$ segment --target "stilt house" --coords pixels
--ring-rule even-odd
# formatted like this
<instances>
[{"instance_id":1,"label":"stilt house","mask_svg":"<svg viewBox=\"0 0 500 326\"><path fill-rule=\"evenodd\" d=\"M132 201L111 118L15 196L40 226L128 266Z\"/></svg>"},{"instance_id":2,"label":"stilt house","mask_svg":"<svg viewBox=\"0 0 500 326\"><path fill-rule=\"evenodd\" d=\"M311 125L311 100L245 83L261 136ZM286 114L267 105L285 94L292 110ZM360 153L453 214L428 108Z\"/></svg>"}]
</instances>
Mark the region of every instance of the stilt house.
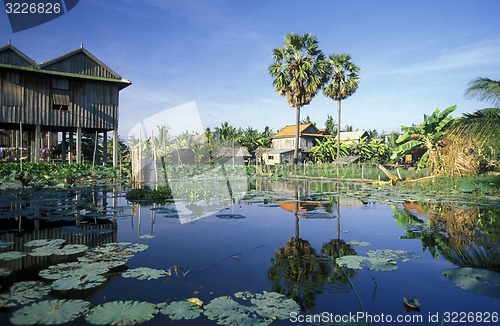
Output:
<instances>
[{"instance_id":1,"label":"stilt house","mask_svg":"<svg viewBox=\"0 0 500 326\"><path fill-rule=\"evenodd\" d=\"M119 91L131 84L98 59L82 46L75 50L46 62L38 64L9 43L9 44L0 48L0 129L0 147L18 151L18 159L23 155L21 148L26 148L28 159L33 162L40 161L40 149L45 146L49 148L57 145L57 138L62 139L62 161L81 163L81 138L83 132L103 135L103 147L106 148L107 132L114 131L113 164L117 165L117 137L119 109ZM60 138L57 133L62 133ZM69 144L64 143L69 139Z\"/></svg>"}]
</instances>

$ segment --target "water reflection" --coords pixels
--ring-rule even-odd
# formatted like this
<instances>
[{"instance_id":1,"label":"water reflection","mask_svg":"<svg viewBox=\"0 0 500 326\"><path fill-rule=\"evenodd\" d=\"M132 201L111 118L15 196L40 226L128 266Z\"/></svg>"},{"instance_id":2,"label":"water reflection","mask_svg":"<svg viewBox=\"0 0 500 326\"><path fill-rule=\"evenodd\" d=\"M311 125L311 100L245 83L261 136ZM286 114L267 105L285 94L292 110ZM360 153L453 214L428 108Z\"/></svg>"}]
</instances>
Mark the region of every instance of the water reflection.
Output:
<instances>
[{"instance_id":1,"label":"water reflection","mask_svg":"<svg viewBox=\"0 0 500 326\"><path fill-rule=\"evenodd\" d=\"M424 250L428 250L437 259L438 253L454 264L461 267L473 267L500 270L500 249L498 245L500 241L500 221L498 217L500 213L500 208L480 206L466 206L454 203L433 204L429 203L406 203L401 206L392 205L396 222L407 232L403 239L420 239Z\"/></svg>"},{"instance_id":2,"label":"water reflection","mask_svg":"<svg viewBox=\"0 0 500 326\"><path fill-rule=\"evenodd\" d=\"M307 188L296 180L293 184L294 201L277 201L281 208L290 211L292 206L295 219L295 236L288 239L286 245L277 249L271 261L273 266L268 270L268 277L273 283L271 290L285 295L295 300L300 306L302 311L308 311L315 307L317 295L321 293L326 285L331 286L337 284L349 284L349 278L355 275L355 270L342 268L336 265L335 259L345 255L355 255L356 253L351 246L340 239L340 197L336 197L335 205L337 209L337 238L323 244L319 255L308 240L300 238L300 232L299 223L302 211L312 211L324 206L324 203L305 203L301 202ZM326 202L329 212L332 211L333 200Z\"/></svg>"}]
</instances>

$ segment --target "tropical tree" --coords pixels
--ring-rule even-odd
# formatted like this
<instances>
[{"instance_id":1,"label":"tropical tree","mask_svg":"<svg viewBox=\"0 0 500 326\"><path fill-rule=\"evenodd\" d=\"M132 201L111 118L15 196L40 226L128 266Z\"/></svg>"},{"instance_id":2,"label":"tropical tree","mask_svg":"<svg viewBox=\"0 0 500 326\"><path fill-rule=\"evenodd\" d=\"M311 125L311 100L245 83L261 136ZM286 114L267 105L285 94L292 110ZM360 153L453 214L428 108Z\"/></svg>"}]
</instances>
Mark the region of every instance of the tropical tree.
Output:
<instances>
[{"instance_id":1,"label":"tropical tree","mask_svg":"<svg viewBox=\"0 0 500 326\"><path fill-rule=\"evenodd\" d=\"M357 90L359 81L358 71L359 73L360 69L358 66L351 62L351 55L346 53L347 54L330 55L328 59L330 80L327 86L323 90L324 95L338 102L338 126L341 126L341 101L344 100L350 96ZM337 157L340 157L340 142L337 143ZM340 139L340 128L337 128L337 139Z\"/></svg>"},{"instance_id":2,"label":"tropical tree","mask_svg":"<svg viewBox=\"0 0 500 326\"><path fill-rule=\"evenodd\" d=\"M284 46L273 50L273 55L274 61L269 67L269 73L274 78L273 85L278 94L286 97L290 106L296 108L296 129L294 155L294 164L298 163L298 156L300 124L300 110L303 106L308 105L327 80L327 66L322 52L319 48L317 38L308 33L301 35L294 33L289 33L284 38Z\"/></svg>"},{"instance_id":3,"label":"tropical tree","mask_svg":"<svg viewBox=\"0 0 500 326\"><path fill-rule=\"evenodd\" d=\"M223 122L220 127L215 127L215 133L217 134L217 138L223 141L233 140L234 139L237 132L237 130L227 122Z\"/></svg>"},{"instance_id":4,"label":"tropical tree","mask_svg":"<svg viewBox=\"0 0 500 326\"><path fill-rule=\"evenodd\" d=\"M337 127L333 118L333 116L327 115L327 120L326 118L325 125L326 129L330 135L334 135L337 134Z\"/></svg>"},{"instance_id":5,"label":"tropical tree","mask_svg":"<svg viewBox=\"0 0 500 326\"><path fill-rule=\"evenodd\" d=\"M316 139L317 145L312 147L310 151L315 161L316 162L321 163L332 162L337 158L337 154L336 149L338 148L337 144L337 140L332 137L329 137L322 141L323 140ZM341 152L340 150L341 155L346 155L349 153L350 147L342 141L340 145Z\"/></svg>"},{"instance_id":6,"label":"tropical tree","mask_svg":"<svg viewBox=\"0 0 500 326\"><path fill-rule=\"evenodd\" d=\"M488 78L478 78L469 83L468 87L465 92L465 97L471 99L473 98L481 101L490 102L496 107L500 106L500 81L492 80Z\"/></svg>"},{"instance_id":7,"label":"tropical tree","mask_svg":"<svg viewBox=\"0 0 500 326\"><path fill-rule=\"evenodd\" d=\"M439 108L434 111L431 116L424 115L424 119L423 123L417 126L409 126L411 127L402 126L401 128L404 133L395 141L400 145L395 148L391 158L393 160L403 155L408 153L417 148L423 148L426 150L420 160L418 167L421 168L428 166L434 171L440 171L441 165L439 161L439 147L444 146L444 141L446 138L445 132L452 126L455 121L450 114L456 109L456 106L452 106L441 112Z\"/></svg>"}]
</instances>

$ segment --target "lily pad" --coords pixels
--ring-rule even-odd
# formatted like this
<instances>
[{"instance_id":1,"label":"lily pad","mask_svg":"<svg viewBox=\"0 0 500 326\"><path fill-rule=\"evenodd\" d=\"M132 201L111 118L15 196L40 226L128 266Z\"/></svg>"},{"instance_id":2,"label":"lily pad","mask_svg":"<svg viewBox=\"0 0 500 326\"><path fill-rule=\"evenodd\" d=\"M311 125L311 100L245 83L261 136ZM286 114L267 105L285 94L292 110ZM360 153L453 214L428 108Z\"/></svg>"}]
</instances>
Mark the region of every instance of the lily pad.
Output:
<instances>
[{"instance_id":1,"label":"lily pad","mask_svg":"<svg viewBox=\"0 0 500 326\"><path fill-rule=\"evenodd\" d=\"M336 261L337 265L342 266L340 267L345 267L353 269L363 269L362 264L366 261L366 257L353 255L348 255L337 258Z\"/></svg>"},{"instance_id":2,"label":"lily pad","mask_svg":"<svg viewBox=\"0 0 500 326\"><path fill-rule=\"evenodd\" d=\"M157 305L160 313L166 315L173 320L177 320L186 319L186 320L198 318L203 310L195 304L187 301L177 301L169 304L165 303L161 303Z\"/></svg>"},{"instance_id":3,"label":"lily pad","mask_svg":"<svg viewBox=\"0 0 500 326\"><path fill-rule=\"evenodd\" d=\"M17 251L8 251L10 252L6 252L0 253L0 260L11 261L9 260L14 260L25 257L26 255L26 253Z\"/></svg>"},{"instance_id":4,"label":"lily pad","mask_svg":"<svg viewBox=\"0 0 500 326\"><path fill-rule=\"evenodd\" d=\"M77 318L86 312L90 306L89 302L81 300L47 300L30 305L22 308L13 313L12 317L10 319L11 323L18 325L26 325L41 324L46 325L63 324L71 321Z\"/></svg>"},{"instance_id":5,"label":"lily pad","mask_svg":"<svg viewBox=\"0 0 500 326\"><path fill-rule=\"evenodd\" d=\"M96 288L103 284L106 280L106 277L96 274L87 274L89 275L69 276L58 279L53 282L51 286L53 290L58 291L85 290Z\"/></svg>"},{"instance_id":6,"label":"lily pad","mask_svg":"<svg viewBox=\"0 0 500 326\"><path fill-rule=\"evenodd\" d=\"M96 275L103 274L108 272L110 268L108 263L103 262L70 262L68 263L62 263L55 265L50 266L46 269L39 272L39 276L47 280L55 280L72 276L77 277L85 276L91 274Z\"/></svg>"},{"instance_id":7,"label":"lily pad","mask_svg":"<svg viewBox=\"0 0 500 326\"><path fill-rule=\"evenodd\" d=\"M143 235L138 238L143 239L152 239L156 237L153 235Z\"/></svg>"},{"instance_id":8,"label":"lily pad","mask_svg":"<svg viewBox=\"0 0 500 326\"><path fill-rule=\"evenodd\" d=\"M4 307L10 307L18 305L23 305L31 303L43 297L49 293L51 288L50 286L42 282L34 281L22 281L24 282L19 282L12 285L9 290L9 293L1 294L0 299L5 300L3 304Z\"/></svg>"},{"instance_id":9,"label":"lily pad","mask_svg":"<svg viewBox=\"0 0 500 326\"><path fill-rule=\"evenodd\" d=\"M0 242L0 248L7 248L15 244L13 243L15 242Z\"/></svg>"},{"instance_id":10,"label":"lily pad","mask_svg":"<svg viewBox=\"0 0 500 326\"><path fill-rule=\"evenodd\" d=\"M451 268L440 271L441 273L450 279L453 284L465 290L491 297L500 298L500 273L495 272L483 269L464 267L460 268Z\"/></svg>"},{"instance_id":11,"label":"lily pad","mask_svg":"<svg viewBox=\"0 0 500 326\"><path fill-rule=\"evenodd\" d=\"M63 245L66 241L63 239L41 239L37 240L33 240L26 243L25 242L25 246L30 247L42 247L46 246L59 247Z\"/></svg>"},{"instance_id":12,"label":"lily pad","mask_svg":"<svg viewBox=\"0 0 500 326\"><path fill-rule=\"evenodd\" d=\"M126 278L135 278L139 280L149 280L156 279L167 276L167 275L166 271L157 269L154 269L146 267L140 267L138 268L130 269L122 273L122 276Z\"/></svg>"},{"instance_id":13,"label":"lily pad","mask_svg":"<svg viewBox=\"0 0 500 326\"><path fill-rule=\"evenodd\" d=\"M220 325L268 325L278 319L288 319L291 312L296 312L300 311L300 306L294 301L281 294L274 292L265 292L253 294L249 292L239 292L234 295L235 298L241 299L243 303L250 301L251 305L241 304L229 296L220 297L213 299L210 303L205 306L204 314L211 320L215 321Z\"/></svg>"},{"instance_id":14,"label":"lily pad","mask_svg":"<svg viewBox=\"0 0 500 326\"><path fill-rule=\"evenodd\" d=\"M84 252L88 249L88 246L81 244L73 244L71 245L67 245L61 248L56 247L51 245L43 246L35 248L29 255L34 256L49 256L56 255L54 256L63 255L69 255L78 254Z\"/></svg>"},{"instance_id":15,"label":"lily pad","mask_svg":"<svg viewBox=\"0 0 500 326\"><path fill-rule=\"evenodd\" d=\"M421 258L421 257L411 252L403 250L381 249L379 250L371 250L367 252L367 256L369 257L376 258L385 258L395 260L400 260L403 262L407 262L416 259Z\"/></svg>"},{"instance_id":16,"label":"lily pad","mask_svg":"<svg viewBox=\"0 0 500 326\"><path fill-rule=\"evenodd\" d=\"M156 305L148 302L130 301L113 301L94 307L86 317L87 322L97 325L105 325L109 324L114 325L136 325L151 320L157 312Z\"/></svg>"},{"instance_id":17,"label":"lily pad","mask_svg":"<svg viewBox=\"0 0 500 326\"><path fill-rule=\"evenodd\" d=\"M362 247L366 246L370 246L373 245L369 242L363 241L350 240L352 241L348 241L347 244L353 246L358 246Z\"/></svg>"}]
</instances>

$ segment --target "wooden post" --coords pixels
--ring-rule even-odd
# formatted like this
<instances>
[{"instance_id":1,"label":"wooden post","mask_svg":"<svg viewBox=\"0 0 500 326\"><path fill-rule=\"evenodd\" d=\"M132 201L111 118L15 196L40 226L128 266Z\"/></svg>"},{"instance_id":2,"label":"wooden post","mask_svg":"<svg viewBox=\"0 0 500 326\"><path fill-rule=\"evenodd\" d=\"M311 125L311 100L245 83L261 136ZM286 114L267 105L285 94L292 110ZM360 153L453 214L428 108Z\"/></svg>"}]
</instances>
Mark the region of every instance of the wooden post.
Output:
<instances>
[{"instance_id":1,"label":"wooden post","mask_svg":"<svg viewBox=\"0 0 500 326\"><path fill-rule=\"evenodd\" d=\"M104 131L103 134L103 165L106 165L107 161L107 146L108 140L107 131Z\"/></svg>"},{"instance_id":2,"label":"wooden post","mask_svg":"<svg viewBox=\"0 0 500 326\"><path fill-rule=\"evenodd\" d=\"M117 167L118 165L118 129L115 129L113 132L113 167Z\"/></svg>"},{"instance_id":3,"label":"wooden post","mask_svg":"<svg viewBox=\"0 0 500 326\"><path fill-rule=\"evenodd\" d=\"M76 136L76 163L80 164L82 161L81 157L82 157L81 145L82 137L82 129L81 127L77 127Z\"/></svg>"},{"instance_id":4,"label":"wooden post","mask_svg":"<svg viewBox=\"0 0 500 326\"><path fill-rule=\"evenodd\" d=\"M66 140L67 134L66 132L62 132L62 136L61 149L61 162L63 163L67 163L67 144Z\"/></svg>"},{"instance_id":5,"label":"wooden post","mask_svg":"<svg viewBox=\"0 0 500 326\"><path fill-rule=\"evenodd\" d=\"M39 163L40 161L40 154L41 146L40 148L41 140L41 128L40 124L36 124L35 131L34 150L34 162Z\"/></svg>"},{"instance_id":6,"label":"wooden post","mask_svg":"<svg viewBox=\"0 0 500 326\"><path fill-rule=\"evenodd\" d=\"M73 159L74 143L74 132L72 131L70 132L69 133L69 150L70 148L69 155L69 164L71 164L73 163Z\"/></svg>"}]
</instances>

